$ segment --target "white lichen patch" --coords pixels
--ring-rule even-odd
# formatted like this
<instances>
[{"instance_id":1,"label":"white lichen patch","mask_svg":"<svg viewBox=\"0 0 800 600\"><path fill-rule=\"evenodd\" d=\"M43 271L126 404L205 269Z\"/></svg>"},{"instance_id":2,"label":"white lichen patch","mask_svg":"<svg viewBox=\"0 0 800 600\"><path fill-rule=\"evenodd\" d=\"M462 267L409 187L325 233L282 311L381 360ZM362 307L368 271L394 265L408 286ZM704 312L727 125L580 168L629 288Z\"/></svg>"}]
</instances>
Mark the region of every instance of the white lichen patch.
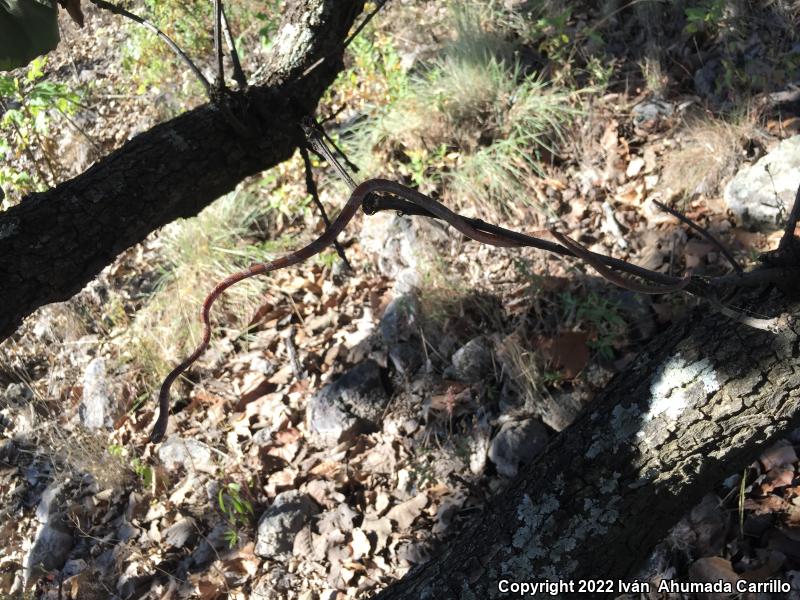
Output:
<instances>
[{"instance_id":1,"label":"white lichen patch","mask_svg":"<svg viewBox=\"0 0 800 600\"><path fill-rule=\"evenodd\" d=\"M301 39L300 34L301 28L295 24L290 22L283 25L277 33L275 43L276 52L281 55L288 55L297 47L301 44Z\"/></svg>"},{"instance_id":2,"label":"white lichen patch","mask_svg":"<svg viewBox=\"0 0 800 600\"><path fill-rule=\"evenodd\" d=\"M666 362L653 379L650 389L651 396L649 409L643 416L643 422L650 421L659 416L663 415L670 424L675 422L686 409L692 407L693 400L686 392L686 386L695 381L700 381L707 395L721 389L714 367L706 357L695 361L686 361L679 352Z\"/></svg>"}]
</instances>

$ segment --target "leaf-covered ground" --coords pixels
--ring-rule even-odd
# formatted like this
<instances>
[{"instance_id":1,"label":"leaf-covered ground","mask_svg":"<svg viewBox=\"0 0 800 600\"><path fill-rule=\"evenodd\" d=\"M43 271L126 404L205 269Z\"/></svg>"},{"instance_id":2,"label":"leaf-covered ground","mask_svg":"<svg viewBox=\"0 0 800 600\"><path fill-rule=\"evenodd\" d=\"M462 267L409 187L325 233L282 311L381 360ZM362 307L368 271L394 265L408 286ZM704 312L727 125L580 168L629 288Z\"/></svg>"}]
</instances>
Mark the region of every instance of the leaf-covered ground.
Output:
<instances>
[{"instance_id":1,"label":"leaf-covered ground","mask_svg":"<svg viewBox=\"0 0 800 600\"><path fill-rule=\"evenodd\" d=\"M641 344L696 305L684 296L644 296L616 289L579 263L528 250L502 250L467 242L439 223L388 214L362 218L340 238L354 269L347 270L333 252L231 291L215 309L215 338L211 348L174 391L172 424L163 445L146 444L159 381L198 339L197 310L207 290L226 273L298 246L324 228L305 190L301 160L297 157L222 198L196 218L172 224L124 254L74 299L39 310L0 350L0 531L0 596L59 598L363 598L392 583L482 512L489 498L510 485L521 463L532 460L614 374L629 365ZM329 130L362 169L357 178L386 176L433 194L462 212L526 232L554 225L589 248L664 272L714 275L731 271L726 258L705 239L659 209L656 200L676 208L717 236L744 266L778 242L779 229L738 216L725 200L726 183L798 132L791 82L799 78L793 11L777 1L759 8L718 1L675 3L673 7L507 2L435 3L396 0L387 7L350 47L345 69L319 110ZM31 191L75 175L137 133L202 100L199 88L165 51L128 23L89 8L85 30L62 21L63 45L41 65L8 75L20 82L3 103L0 179L7 206ZM747 471L708 485L712 492L681 521L648 561L642 578L695 581L783 579L800 594L800 481L795 437L762 452ZM213 68L202 3L133 3L191 49L209 74ZM258 73L278 14L244 2L233 16L248 73ZM323 201L333 213L347 193L325 166L314 162ZM40 97L50 88L59 99L50 105ZM792 164L789 151L772 170ZM771 199L781 204L779 179Z\"/></svg>"}]
</instances>

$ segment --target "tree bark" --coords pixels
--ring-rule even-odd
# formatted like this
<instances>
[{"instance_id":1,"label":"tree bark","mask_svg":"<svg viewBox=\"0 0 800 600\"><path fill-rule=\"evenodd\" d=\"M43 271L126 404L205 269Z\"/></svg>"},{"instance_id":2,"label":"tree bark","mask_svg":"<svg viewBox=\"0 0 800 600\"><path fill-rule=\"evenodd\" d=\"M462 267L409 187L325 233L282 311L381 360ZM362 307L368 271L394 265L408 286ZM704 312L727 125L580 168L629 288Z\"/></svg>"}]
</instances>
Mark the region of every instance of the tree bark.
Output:
<instances>
[{"instance_id":1,"label":"tree bark","mask_svg":"<svg viewBox=\"0 0 800 600\"><path fill-rule=\"evenodd\" d=\"M82 174L46 192L27 196L20 204L0 214L0 341L10 335L27 315L44 304L69 299L125 249L143 240L149 233L179 217L189 217L234 188L243 179L288 159L303 138L297 119L313 112L320 98L342 67L342 43L363 6L363 0L298 0L287 7L282 24L278 31L265 82L231 98L230 109L249 135L242 136L216 104L206 104L159 125L134 138ZM306 74L306 70L325 56L325 60Z\"/></svg>"},{"instance_id":2,"label":"tree bark","mask_svg":"<svg viewBox=\"0 0 800 600\"><path fill-rule=\"evenodd\" d=\"M554 439L540 459L527 466L506 492L497 496L477 525L468 528L427 564L411 571L404 579L376 596L379 600L451 598L476 599L508 597L497 588L501 580L521 582L574 581L585 579L631 580L652 549L668 531L711 488L752 461L757 448L800 425L800 344L797 334L775 335L736 324L701 307L693 317L658 337L626 371L615 378L577 421ZM800 304L783 307L796 315ZM532 597L553 597L543 592Z\"/></svg>"}]
</instances>

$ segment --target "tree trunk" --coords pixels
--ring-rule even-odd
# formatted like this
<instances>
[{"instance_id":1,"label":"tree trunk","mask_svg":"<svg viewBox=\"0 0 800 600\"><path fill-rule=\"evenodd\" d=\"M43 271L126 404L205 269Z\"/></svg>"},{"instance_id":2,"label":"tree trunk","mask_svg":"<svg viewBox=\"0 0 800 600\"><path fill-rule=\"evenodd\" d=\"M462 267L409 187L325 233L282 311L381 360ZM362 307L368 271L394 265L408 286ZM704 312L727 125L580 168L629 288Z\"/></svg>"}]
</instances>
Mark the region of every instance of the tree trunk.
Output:
<instances>
[{"instance_id":1,"label":"tree trunk","mask_svg":"<svg viewBox=\"0 0 800 600\"><path fill-rule=\"evenodd\" d=\"M626 371L617 376L576 422L554 439L541 458L528 466L506 492L498 495L477 524L470 527L427 564L411 571L404 579L376 596L381 600L401 598L491 598L500 596L499 581L534 582L589 579L631 580L655 544L712 487L751 462L760 446L800 425L800 341L795 333L779 336L738 325L701 307L692 318L659 336ZM795 315L800 304L788 308ZM534 597L553 597L543 592Z\"/></svg>"},{"instance_id":2,"label":"tree trunk","mask_svg":"<svg viewBox=\"0 0 800 600\"><path fill-rule=\"evenodd\" d=\"M0 214L0 341L12 334L25 316L44 304L69 299L125 249L143 240L149 233L179 217L192 216L220 196L232 190L243 179L288 159L303 138L297 119L313 112L320 98L342 67L342 43L363 6L363 0L298 0L288 7L277 37L266 82L232 98L230 109L250 136L240 135L215 104L207 104L140 134L82 174L46 192L27 196L20 204ZM325 60L304 76L305 71L325 56Z\"/></svg>"}]
</instances>

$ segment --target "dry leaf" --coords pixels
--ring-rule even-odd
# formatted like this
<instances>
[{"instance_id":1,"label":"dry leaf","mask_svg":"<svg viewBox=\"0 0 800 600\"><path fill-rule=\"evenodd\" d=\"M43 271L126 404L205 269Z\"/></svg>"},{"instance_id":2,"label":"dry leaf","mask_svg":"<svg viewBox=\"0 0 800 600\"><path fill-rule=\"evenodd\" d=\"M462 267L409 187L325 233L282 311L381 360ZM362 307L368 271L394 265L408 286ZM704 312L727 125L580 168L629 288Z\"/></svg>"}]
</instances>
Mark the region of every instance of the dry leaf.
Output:
<instances>
[{"instance_id":1,"label":"dry leaf","mask_svg":"<svg viewBox=\"0 0 800 600\"><path fill-rule=\"evenodd\" d=\"M534 342L534 346L538 349L549 364L560 370L563 377L568 380L575 378L583 369L588 362L590 355L587 343L588 339L588 334L584 332L562 332L553 337L537 337Z\"/></svg>"},{"instance_id":2,"label":"dry leaf","mask_svg":"<svg viewBox=\"0 0 800 600\"><path fill-rule=\"evenodd\" d=\"M780 466L794 464L798 459L797 455L792 445L779 442L763 452L759 458L762 464L767 471Z\"/></svg>"},{"instance_id":3,"label":"dry leaf","mask_svg":"<svg viewBox=\"0 0 800 600\"><path fill-rule=\"evenodd\" d=\"M350 544L353 554L353 559L358 560L364 556L370 555L371 550L371 545L366 535L362 529L357 527L352 530L352 540Z\"/></svg>"},{"instance_id":4,"label":"dry leaf","mask_svg":"<svg viewBox=\"0 0 800 600\"><path fill-rule=\"evenodd\" d=\"M394 507L387 512L387 517L397 523L400 532L407 530L421 513L422 509L427 505L428 501L427 493L423 492L413 498Z\"/></svg>"}]
</instances>

